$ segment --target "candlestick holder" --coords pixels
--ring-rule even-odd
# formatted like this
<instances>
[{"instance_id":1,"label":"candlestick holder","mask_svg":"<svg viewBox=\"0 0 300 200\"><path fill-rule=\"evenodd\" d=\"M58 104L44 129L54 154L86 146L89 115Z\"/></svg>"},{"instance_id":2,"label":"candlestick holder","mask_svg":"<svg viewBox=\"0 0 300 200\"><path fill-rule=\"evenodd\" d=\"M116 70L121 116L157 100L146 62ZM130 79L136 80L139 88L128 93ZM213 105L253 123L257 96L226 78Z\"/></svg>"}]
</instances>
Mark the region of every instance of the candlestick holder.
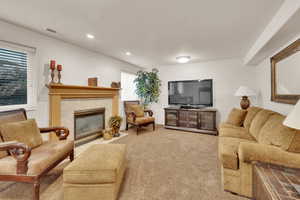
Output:
<instances>
[{"instance_id":1,"label":"candlestick holder","mask_svg":"<svg viewBox=\"0 0 300 200\"><path fill-rule=\"evenodd\" d=\"M54 75L54 71L56 70L51 68L51 82L49 83L54 84L55 83L54 80L55 73Z\"/></svg>"},{"instance_id":2,"label":"candlestick holder","mask_svg":"<svg viewBox=\"0 0 300 200\"><path fill-rule=\"evenodd\" d=\"M55 83L54 80L55 72L54 74L55 68L55 60L51 60L50 63L51 76L51 80L50 84L54 84Z\"/></svg>"},{"instance_id":3,"label":"candlestick holder","mask_svg":"<svg viewBox=\"0 0 300 200\"><path fill-rule=\"evenodd\" d=\"M58 84L62 84L61 81L61 77L62 65L58 65L57 67L58 75Z\"/></svg>"}]
</instances>

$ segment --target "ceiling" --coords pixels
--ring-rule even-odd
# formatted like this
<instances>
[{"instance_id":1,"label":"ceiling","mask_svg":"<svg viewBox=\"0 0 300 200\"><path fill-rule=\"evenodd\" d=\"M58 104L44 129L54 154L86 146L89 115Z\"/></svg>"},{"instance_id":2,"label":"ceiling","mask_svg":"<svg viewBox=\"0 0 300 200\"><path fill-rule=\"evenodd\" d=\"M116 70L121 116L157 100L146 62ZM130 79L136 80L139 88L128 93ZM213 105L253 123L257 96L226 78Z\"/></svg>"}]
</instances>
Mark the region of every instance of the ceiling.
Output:
<instances>
[{"instance_id":1,"label":"ceiling","mask_svg":"<svg viewBox=\"0 0 300 200\"><path fill-rule=\"evenodd\" d=\"M22 1L18 0L1 0L0 18L6 21L23 26L50 36L75 44L79 46L111 56L142 67L147 67L159 65L167 65L176 63L175 56L188 55L192 57L192 62L196 62L227 58L240 57L244 56L279 8L284 0L190 0L186 1L180 0L83 0L79 1L69 0L53 0L49 1L33 0ZM57 34L46 32L46 27L56 30ZM87 33L93 34L96 38L92 40L86 38ZM130 51L133 55L127 56L125 51Z\"/></svg>"}]
</instances>

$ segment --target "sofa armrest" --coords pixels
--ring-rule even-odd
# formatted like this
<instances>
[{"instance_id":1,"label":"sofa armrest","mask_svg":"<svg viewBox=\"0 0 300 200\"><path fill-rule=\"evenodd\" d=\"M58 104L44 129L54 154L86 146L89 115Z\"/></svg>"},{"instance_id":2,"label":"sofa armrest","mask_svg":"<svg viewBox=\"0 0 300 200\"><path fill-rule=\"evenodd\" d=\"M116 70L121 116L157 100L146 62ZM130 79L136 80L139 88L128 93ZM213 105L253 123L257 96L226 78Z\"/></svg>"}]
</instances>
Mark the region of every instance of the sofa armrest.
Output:
<instances>
[{"instance_id":1,"label":"sofa armrest","mask_svg":"<svg viewBox=\"0 0 300 200\"><path fill-rule=\"evenodd\" d=\"M16 141L12 141L10 142L6 142L0 143L0 151L9 151L11 155L17 162L17 172L15 173L20 174L26 174L28 170L28 160L31 154L31 148L26 145L27 144L20 143Z\"/></svg>"},{"instance_id":2,"label":"sofa armrest","mask_svg":"<svg viewBox=\"0 0 300 200\"><path fill-rule=\"evenodd\" d=\"M153 115L153 111L148 109L143 111L146 113L148 113L148 114L151 118Z\"/></svg>"},{"instance_id":3,"label":"sofa armrest","mask_svg":"<svg viewBox=\"0 0 300 200\"><path fill-rule=\"evenodd\" d=\"M55 132L57 136L60 139L58 140L63 140L67 139L67 138L69 135L69 129L65 127L49 127L45 128L40 128L40 132L43 133Z\"/></svg>"},{"instance_id":4,"label":"sofa armrest","mask_svg":"<svg viewBox=\"0 0 300 200\"><path fill-rule=\"evenodd\" d=\"M285 151L279 148L274 146L255 143L251 143L241 142L239 146L238 155L241 162L251 163L251 162L255 161L273 164L294 168L300 168L300 153L294 153Z\"/></svg>"}]
</instances>

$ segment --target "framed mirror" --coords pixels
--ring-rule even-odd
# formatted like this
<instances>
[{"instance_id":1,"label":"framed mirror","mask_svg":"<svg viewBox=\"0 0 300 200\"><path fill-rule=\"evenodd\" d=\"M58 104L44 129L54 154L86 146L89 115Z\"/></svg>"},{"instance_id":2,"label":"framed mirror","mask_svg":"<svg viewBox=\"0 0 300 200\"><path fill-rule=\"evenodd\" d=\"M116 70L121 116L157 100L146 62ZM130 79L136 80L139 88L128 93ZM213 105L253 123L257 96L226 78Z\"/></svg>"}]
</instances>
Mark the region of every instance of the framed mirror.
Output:
<instances>
[{"instance_id":1,"label":"framed mirror","mask_svg":"<svg viewBox=\"0 0 300 200\"><path fill-rule=\"evenodd\" d=\"M296 104L300 96L300 38L271 58L271 77L272 81L271 97L271 101L282 103L291 104Z\"/></svg>"}]
</instances>

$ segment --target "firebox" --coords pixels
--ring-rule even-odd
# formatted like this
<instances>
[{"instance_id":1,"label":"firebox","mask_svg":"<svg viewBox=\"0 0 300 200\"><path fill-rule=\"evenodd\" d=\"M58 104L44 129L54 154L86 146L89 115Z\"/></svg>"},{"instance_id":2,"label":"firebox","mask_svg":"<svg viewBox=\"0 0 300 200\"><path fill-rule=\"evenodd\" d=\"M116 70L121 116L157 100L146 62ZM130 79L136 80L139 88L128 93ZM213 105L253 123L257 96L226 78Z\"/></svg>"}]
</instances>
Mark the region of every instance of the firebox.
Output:
<instances>
[{"instance_id":1,"label":"firebox","mask_svg":"<svg viewBox=\"0 0 300 200\"><path fill-rule=\"evenodd\" d=\"M74 136L75 140L80 140L84 138L89 137L93 135L100 135L100 134L105 127L105 108L94 108L96 109L92 109L78 110L74 112Z\"/></svg>"}]
</instances>

